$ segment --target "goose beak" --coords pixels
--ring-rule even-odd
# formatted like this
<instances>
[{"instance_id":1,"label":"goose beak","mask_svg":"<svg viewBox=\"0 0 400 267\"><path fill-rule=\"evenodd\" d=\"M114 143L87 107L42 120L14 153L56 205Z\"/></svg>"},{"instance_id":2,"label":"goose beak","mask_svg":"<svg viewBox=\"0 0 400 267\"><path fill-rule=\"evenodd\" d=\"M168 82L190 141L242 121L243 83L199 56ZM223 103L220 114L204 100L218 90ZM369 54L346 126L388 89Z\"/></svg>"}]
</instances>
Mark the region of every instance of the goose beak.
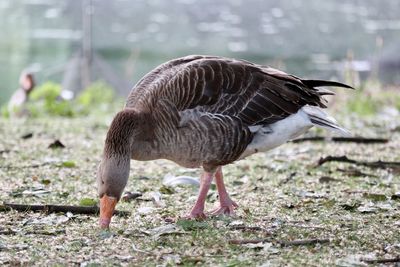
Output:
<instances>
[{"instance_id":1,"label":"goose beak","mask_svg":"<svg viewBox=\"0 0 400 267\"><path fill-rule=\"evenodd\" d=\"M99 222L100 228L104 229L108 229L111 221L111 218L114 212L115 208L116 205L118 201L117 198L104 195L100 200L100 218Z\"/></svg>"}]
</instances>

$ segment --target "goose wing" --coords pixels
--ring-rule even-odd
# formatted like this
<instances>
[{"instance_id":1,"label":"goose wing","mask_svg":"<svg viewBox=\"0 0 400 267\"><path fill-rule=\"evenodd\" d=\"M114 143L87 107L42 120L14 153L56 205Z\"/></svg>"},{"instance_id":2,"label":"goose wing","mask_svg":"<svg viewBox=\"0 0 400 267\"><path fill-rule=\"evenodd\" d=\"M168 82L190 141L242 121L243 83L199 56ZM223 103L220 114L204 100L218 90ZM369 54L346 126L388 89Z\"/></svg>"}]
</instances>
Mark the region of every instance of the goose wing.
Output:
<instances>
[{"instance_id":1,"label":"goose wing","mask_svg":"<svg viewBox=\"0 0 400 267\"><path fill-rule=\"evenodd\" d=\"M159 99L166 99L172 102L178 111L182 114L195 111L203 113L223 115L240 118L245 125L269 124L273 123L295 113L305 105L319 106L323 108L327 107L323 95L334 94L330 91L318 89L319 86L334 86L352 88L344 84L335 82L316 80L305 80L272 68L255 64L242 60L237 60L211 56L189 56L167 62L146 75L135 87L128 99L127 106L132 106L147 99L152 99L153 103Z\"/></svg>"},{"instance_id":2,"label":"goose wing","mask_svg":"<svg viewBox=\"0 0 400 267\"><path fill-rule=\"evenodd\" d=\"M126 107L142 110L146 114L150 114L155 123L154 134L156 140L167 147L183 145L169 154L179 154L180 159L175 162L185 161L181 158L189 158L196 162L200 162L209 169L232 162L241 155L253 138L253 134L248 126L269 124L283 119L288 116L297 112L302 106L307 105L325 107L323 95L334 94L330 91L316 89L320 86L334 86L349 87L341 83L313 80L303 80L299 78L271 68L250 63L246 61L209 56L191 56L170 61L159 66L139 81L129 95ZM182 156L183 151L189 152Z\"/></svg>"}]
</instances>

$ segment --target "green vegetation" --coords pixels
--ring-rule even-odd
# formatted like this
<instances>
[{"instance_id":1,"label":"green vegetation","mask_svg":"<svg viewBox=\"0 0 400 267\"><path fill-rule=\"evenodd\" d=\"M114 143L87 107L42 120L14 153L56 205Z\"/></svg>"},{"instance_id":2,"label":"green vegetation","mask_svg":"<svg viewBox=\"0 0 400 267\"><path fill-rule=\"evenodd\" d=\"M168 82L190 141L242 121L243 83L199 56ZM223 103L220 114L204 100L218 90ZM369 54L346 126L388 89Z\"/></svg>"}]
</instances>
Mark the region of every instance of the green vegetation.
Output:
<instances>
[{"instance_id":1,"label":"green vegetation","mask_svg":"<svg viewBox=\"0 0 400 267\"><path fill-rule=\"evenodd\" d=\"M6 118L10 117L10 115L7 105L3 105L2 107L1 105L0 111L2 112L0 112L2 117Z\"/></svg>"},{"instance_id":2,"label":"green vegetation","mask_svg":"<svg viewBox=\"0 0 400 267\"><path fill-rule=\"evenodd\" d=\"M395 92L378 90L378 92L372 93L361 89L355 93L347 103L347 110L361 116L372 116L383 110L385 108L394 108L400 111L400 93Z\"/></svg>"},{"instance_id":3,"label":"green vegetation","mask_svg":"<svg viewBox=\"0 0 400 267\"><path fill-rule=\"evenodd\" d=\"M110 86L103 82L97 81L89 86L78 95L76 99L76 102L81 110L79 111L84 114L88 114L94 111L101 111L105 112L109 111L110 107L116 98L113 90Z\"/></svg>"},{"instance_id":4,"label":"green vegetation","mask_svg":"<svg viewBox=\"0 0 400 267\"><path fill-rule=\"evenodd\" d=\"M89 198L82 198L79 203L79 205L84 206L95 206L97 203L97 201L93 199Z\"/></svg>"},{"instance_id":5,"label":"green vegetation","mask_svg":"<svg viewBox=\"0 0 400 267\"><path fill-rule=\"evenodd\" d=\"M344 101L346 108L344 112L353 113L359 116L373 116L382 111L389 108L392 108L400 111L400 93L398 92L399 88L383 88L379 82L373 81L367 81L359 88L358 88L348 96L347 96L346 100L339 103L342 105Z\"/></svg>"},{"instance_id":6,"label":"green vegetation","mask_svg":"<svg viewBox=\"0 0 400 267\"><path fill-rule=\"evenodd\" d=\"M60 97L62 89L60 84L48 81L50 82L46 82L34 90L33 91L30 96L31 101L28 103L27 110L31 116L36 117L46 115L59 116L72 117L74 114L72 103L66 100L61 99Z\"/></svg>"},{"instance_id":7,"label":"green vegetation","mask_svg":"<svg viewBox=\"0 0 400 267\"><path fill-rule=\"evenodd\" d=\"M62 99L62 89L60 84L51 81L47 81L38 87L34 89L29 98L29 102L22 109L26 110L29 117L35 117L33 118L50 116L73 117L92 114L104 114L114 110L119 106L122 106L122 101L116 97L113 89L107 84L101 81L97 81L93 83L78 94L75 99L69 100ZM1 113L3 117L9 117L10 115L6 104L1 109Z\"/></svg>"},{"instance_id":8,"label":"green vegetation","mask_svg":"<svg viewBox=\"0 0 400 267\"><path fill-rule=\"evenodd\" d=\"M354 96L348 101L347 106L347 107L349 111L358 114L356 115L367 116L373 115L377 113L379 109L379 103L368 94L360 90L361 91L356 92Z\"/></svg>"}]
</instances>

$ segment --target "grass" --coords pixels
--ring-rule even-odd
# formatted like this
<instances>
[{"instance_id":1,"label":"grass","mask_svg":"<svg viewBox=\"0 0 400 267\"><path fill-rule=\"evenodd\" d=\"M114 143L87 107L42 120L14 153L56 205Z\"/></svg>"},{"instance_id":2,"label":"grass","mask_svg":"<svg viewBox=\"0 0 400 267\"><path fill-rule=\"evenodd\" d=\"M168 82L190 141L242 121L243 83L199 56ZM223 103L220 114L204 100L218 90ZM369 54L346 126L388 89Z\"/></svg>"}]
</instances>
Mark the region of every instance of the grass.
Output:
<instances>
[{"instance_id":1,"label":"grass","mask_svg":"<svg viewBox=\"0 0 400 267\"><path fill-rule=\"evenodd\" d=\"M364 117L373 116L378 113L387 111L388 108L392 108L400 110L400 96L398 92L398 88L383 87L378 81L371 80L366 82L359 88L351 94L350 98L345 101L346 105L346 110L351 113L356 114L359 116ZM348 93L345 97L349 97Z\"/></svg>"},{"instance_id":2,"label":"grass","mask_svg":"<svg viewBox=\"0 0 400 267\"><path fill-rule=\"evenodd\" d=\"M111 265L146 266L194 265L225 266L267 265L276 266L345 266L363 264L361 258L392 258L400 255L400 202L395 196L400 190L400 170L374 169L341 163L328 163L318 167L314 166L320 157L330 155L346 155L353 159L400 161L400 133L392 123L400 121L398 117L386 120L375 117L361 119L357 116L337 118L346 125L357 135L390 137L390 142L386 144L363 145L344 143L322 142L289 143L268 153L255 155L245 160L224 167L227 186L234 200L240 205L235 218L219 217L200 222L181 220L196 199L197 187L182 186L169 190L161 185L164 174L199 176L200 170L187 170L165 160L146 162L132 162L130 180L125 191L142 192L144 196L131 202L120 202L117 209L133 212L130 217L113 217L111 232L99 231L96 216L61 214L51 214L9 211L0 213L0 263L10 265L62 265L107 266ZM103 141L112 115L99 118L38 118L30 120L0 120L0 200L17 203L44 203L78 205L96 200L95 172L101 155ZM277 242L311 238L330 239L330 243L305 246L281 246ZM265 243L254 245L234 245L227 242L233 239L265 239ZM160 192L165 206L159 206L151 201L152 192ZM208 197L207 210L217 203L215 186ZM62 149L48 149L49 144L58 138L66 147ZM351 174L355 168L365 174L357 177ZM235 229L236 224L260 228ZM21 139L26 133L33 133L33 138ZM327 176L334 179L323 179L319 178Z\"/></svg>"}]
</instances>

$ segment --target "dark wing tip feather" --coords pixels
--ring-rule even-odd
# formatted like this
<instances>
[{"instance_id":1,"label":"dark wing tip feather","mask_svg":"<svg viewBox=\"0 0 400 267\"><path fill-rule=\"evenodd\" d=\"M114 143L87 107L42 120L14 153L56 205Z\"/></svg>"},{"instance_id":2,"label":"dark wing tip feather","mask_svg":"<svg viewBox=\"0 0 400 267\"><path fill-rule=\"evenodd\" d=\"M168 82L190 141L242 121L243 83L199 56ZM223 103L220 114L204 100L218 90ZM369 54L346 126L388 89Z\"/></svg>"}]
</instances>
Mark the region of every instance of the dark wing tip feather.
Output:
<instances>
[{"instance_id":1,"label":"dark wing tip feather","mask_svg":"<svg viewBox=\"0 0 400 267\"><path fill-rule=\"evenodd\" d=\"M328 86L341 87L351 89L355 89L353 87L343 83L331 81L321 80L301 80L302 83L309 87L315 87Z\"/></svg>"},{"instance_id":2,"label":"dark wing tip feather","mask_svg":"<svg viewBox=\"0 0 400 267\"><path fill-rule=\"evenodd\" d=\"M327 95L335 95L335 93L327 89L323 88L318 88L316 89L318 94L318 95L322 96Z\"/></svg>"}]
</instances>

